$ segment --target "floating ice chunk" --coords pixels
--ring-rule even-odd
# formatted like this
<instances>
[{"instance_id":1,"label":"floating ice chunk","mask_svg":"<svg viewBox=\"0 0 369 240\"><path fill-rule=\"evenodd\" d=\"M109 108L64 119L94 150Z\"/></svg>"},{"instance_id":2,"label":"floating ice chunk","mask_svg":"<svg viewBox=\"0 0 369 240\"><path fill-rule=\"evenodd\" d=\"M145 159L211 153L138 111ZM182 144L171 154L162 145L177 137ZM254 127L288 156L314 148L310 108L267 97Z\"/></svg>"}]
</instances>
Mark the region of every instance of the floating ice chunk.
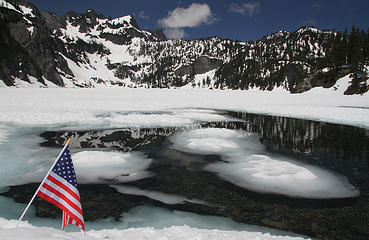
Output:
<instances>
[{"instance_id":1,"label":"floating ice chunk","mask_svg":"<svg viewBox=\"0 0 369 240\"><path fill-rule=\"evenodd\" d=\"M157 200L169 205L176 204L182 204L186 202L188 202L205 205L213 205L206 202L206 201L194 199L188 199L187 197L183 196L176 195L159 192L148 190L143 190L135 187L119 185L109 185L114 188L119 192L125 194L136 195L145 196L151 199Z\"/></svg>"},{"instance_id":2,"label":"floating ice chunk","mask_svg":"<svg viewBox=\"0 0 369 240\"><path fill-rule=\"evenodd\" d=\"M227 153L231 153L235 151L240 151L241 148L255 151L262 150L263 146L254 139L252 138L246 145L244 139L249 135L251 135L251 133L222 128L206 128L202 129L198 129L191 131L186 131L180 134L175 135L170 139L173 143L172 148L179 150L192 152L206 154Z\"/></svg>"},{"instance_id":3,"label":"floating ice chunk","mask_svg":"<svg viewBox=\"0 0 369 240\"><path fill-rule=\"evenodd\" d=\"M72 155L72 156L77 175L78 182L83 184L92 183L130 182L152 176L152 173L144 170L150 165L152 160L146 157L146 155L136 152L125 153L115 152L91 151L83 151Z\"/></svg>"},{"instance_id":4,"label":"floating ice chunk","mask_svg":"<svg viewBox=\"0 0 369 240\"><path fill-rule=\"evenodd\" d=\"M260 143L256 134L235 130L211 128L188 131L174 136L170 139L173 143L172 147L178 150L203 154L219 154L224 161L206 165L205 169L216 173L222 178L234 184L247 189L258 192L280 194L296 197L320 199L354 197L359 195L359 191L353 186L349 182L346 177L321 168L300 162L296 159L289 158L284 156L267 152L264 146Z\"/></svg>"},{"instance_id":5,"label":"floating ice chunk","mask_svg":"<svg viewBox=\"0 0 369 240\"><path fill-rule=\"evenodd\" d=\"M294 160L281 156L265 153L265 155L248 155L239 153L226 158L229 163L217 163L206 165L206 170L215 172L222 178L239 186L256 192L280 194L295 197L319 199L339 198L354 197L359 195L359 191L349 183L346 177L321 168L296 162Z\"/></svg>"},{"instance_id":6,"label":"floating ice chunk","mask_svg":"<svg viewBox=\"0 0 369 240\"><path fill-rule=\"evenodd\" d=\"M312 180L318 178L315 174L305 168L292 163L293 162L281 161L275 160L267 156L259 155L251 155L248 161L248 166L244 170L253 172L251 176L257 178L267 180L278 180L282 181L286 180L301 179Z\"/></svg>"}]
</instances>

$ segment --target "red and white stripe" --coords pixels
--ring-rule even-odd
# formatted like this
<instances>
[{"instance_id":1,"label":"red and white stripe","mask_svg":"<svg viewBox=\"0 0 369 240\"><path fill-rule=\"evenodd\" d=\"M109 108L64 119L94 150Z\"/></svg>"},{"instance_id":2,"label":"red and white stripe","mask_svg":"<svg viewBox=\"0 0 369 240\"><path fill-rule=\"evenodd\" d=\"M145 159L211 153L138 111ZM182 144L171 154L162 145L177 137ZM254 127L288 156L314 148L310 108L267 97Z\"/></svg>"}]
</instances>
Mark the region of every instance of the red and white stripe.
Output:
<instances>
[{"instance_id":1,"label":"red and white stripe","mask_svg":"<svg viewBox=\"0 0 369 240\"><path fill-rule=\"evenodd\" d=\"M77 225L77 222L70 217L65 211L63 211L62 222L62 228L64 231L65 226L70 224Z\"/></svg>"},{"instance_id":2,"label":"red and white stripe","mask_svg":"<svg viewBox=\"0 0 369 240\"><path fill-rule=\"evenodd\" d=\"M67 181L58 175L51 171L37 194L40 197L50 202L63 210L63 216L62 223L63 229L68 224L73 224L82 228L83 231L85 231L85 226L82 211L82 207L80 202L80 198L78 189L72 185ZM67 216L64 218L65 213Z\"/></svg>"}]
</instances>

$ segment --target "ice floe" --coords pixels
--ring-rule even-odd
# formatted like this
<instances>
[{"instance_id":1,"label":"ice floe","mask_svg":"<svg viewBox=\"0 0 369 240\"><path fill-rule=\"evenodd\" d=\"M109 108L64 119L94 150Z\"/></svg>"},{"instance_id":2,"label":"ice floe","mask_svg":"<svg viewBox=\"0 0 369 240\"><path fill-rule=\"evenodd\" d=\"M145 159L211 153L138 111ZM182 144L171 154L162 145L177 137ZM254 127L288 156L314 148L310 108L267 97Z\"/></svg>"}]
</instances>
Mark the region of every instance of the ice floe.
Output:
<instances>
[{"instance_id":1,"label":"ice floe","mask_svg":"<svg viewBox=\"0 0 369 240\"><path fill-rule=\"evenodd\" d=\"M304 163L291 158L276 154L272 154L266 151L265 147L260 143L256 134L238 130L234 130L215 128L207 128L187 131L170 138L173 143L172 148L187 152L194 152L204 154L216 154L220 155L223 161L209 164L204 169L215 173L222 178L234 184L252 191L267 193L280 194L295 197L319 199L340 198L354 197L359 195L359 191L349 183L347 177L322 168Z\"/></svg>"},{"instance_id":2,"label":"ice floe","mask_svg":"<svg viewBox=\"0 0 369 240\"><path fill-rule=\"evenodd\" d=\"M83 184L94 183L118 183L134 181L152 176L152 173L145 170L150 164L152 160L142 153L136 152L123 153L121 152L91 151L83 151L76 153L72 156L77 175L78 182Z\"/></svg>"}]
</instances>

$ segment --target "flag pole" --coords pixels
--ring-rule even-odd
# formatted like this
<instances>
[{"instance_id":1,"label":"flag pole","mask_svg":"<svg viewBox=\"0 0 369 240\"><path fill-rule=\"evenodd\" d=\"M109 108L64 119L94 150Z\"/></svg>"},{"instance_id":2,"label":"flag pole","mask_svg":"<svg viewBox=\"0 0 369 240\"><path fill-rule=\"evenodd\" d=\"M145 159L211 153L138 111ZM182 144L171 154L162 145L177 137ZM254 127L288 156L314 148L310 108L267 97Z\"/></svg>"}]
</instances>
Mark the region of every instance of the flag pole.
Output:
<instances>
[{"instance_id":1,"label":"flag pole","mask_svg":"<svg viewBox=\"0 0 369 240\"><path fill-rule=\"evenodd\" d=\"M60 152L58 156L49 170L40 184L38 188L30 201L24 210L18 221L16 225L16 227L18 227L21 221L28 209L32 203L36 196L43 184L46 180L46 179L54 167L58 160L61 156L62 154L69 144L71 140L71 138L69 138L66 143L62 150Z\"/></svg>"}]
</instances>

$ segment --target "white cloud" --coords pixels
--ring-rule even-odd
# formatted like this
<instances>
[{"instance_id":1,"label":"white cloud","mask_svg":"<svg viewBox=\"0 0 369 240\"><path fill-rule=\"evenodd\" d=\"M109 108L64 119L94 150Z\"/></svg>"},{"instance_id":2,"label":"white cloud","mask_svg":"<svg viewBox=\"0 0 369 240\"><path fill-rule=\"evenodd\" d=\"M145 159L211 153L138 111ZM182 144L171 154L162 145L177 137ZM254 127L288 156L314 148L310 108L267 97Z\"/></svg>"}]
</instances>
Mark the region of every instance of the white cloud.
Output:
<instances>
[{"instance_id":1,"label":"white cloud","mask_svg":"<svg viewBox=\"0 0 369 240\"><path fill-rule=\"evenodd\" d=\"M142 19L149 19L149 16L145 14L145 12L144 11L140 11L139 13L139 17Z\"/></svg>"},{"instance_id":2,"label":"white cloud","mask_svg":"<svg viewBox=\"0 0 369 240\"><path fill-rule=\"evenodd\" d=\"M311 5L311 7L315 9L319 9L323 7L323 3L321 2L317 2Z\"/></svg>"},{"instance_id":3,"label":"white cloud","mask_svg":"<svg viewBox=\"0 0 369 240\"><path fill-rule=\"evenodd\" d=\"M214 20L211 10L208 4L193 3L187 8L177 8L170 12L169 12L167 17L159 20L158 23L161 26L165 28L175 28L192 27L196 27L202 24L211 24Z\"/></svg>"},{"instance_id":4,"label":"white cloud","mask_svg":"<svg viewBox=\"0 0 369 240\"><path fill-rule=\"evenodd\" d=\"M260 3L256 2L252 3L241 3L243 4L232 3L229 10L232 12L244 15L249 17L253 17L256 14L260 12Z\"/></svg>"},{"instance_id":5,"label":"white cloud","mask_svg":"<svg viewBox=\"0 0 369 240\"><path fill-rule=\"evenodd\" d=\"M179 7L169 12L167 17L158 20L159 26L163 27L165 35L170 39L183 39L186 35L186 34L183 28L189 27L194 28L192 27L197 27L203 24L211 24L216 20L211 11L209 5L205 3L203 4L196 3L192 3L188 8L181 8Z\"/></svg>"},{"instance_id":6,"label":"white cloud","mask_svg":"<svg viewBox=\"0 0 369 240\"><path fill-rule=\"evenodd\" d=\"M168 29L164 29L164 33L168 39L183 39L186 35L185 31L181 28L166 28Z\"/></svg>"}]
</instances>

